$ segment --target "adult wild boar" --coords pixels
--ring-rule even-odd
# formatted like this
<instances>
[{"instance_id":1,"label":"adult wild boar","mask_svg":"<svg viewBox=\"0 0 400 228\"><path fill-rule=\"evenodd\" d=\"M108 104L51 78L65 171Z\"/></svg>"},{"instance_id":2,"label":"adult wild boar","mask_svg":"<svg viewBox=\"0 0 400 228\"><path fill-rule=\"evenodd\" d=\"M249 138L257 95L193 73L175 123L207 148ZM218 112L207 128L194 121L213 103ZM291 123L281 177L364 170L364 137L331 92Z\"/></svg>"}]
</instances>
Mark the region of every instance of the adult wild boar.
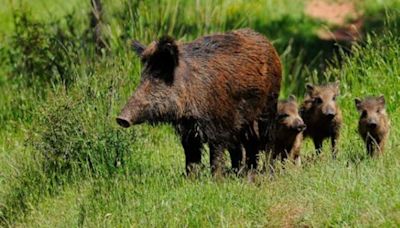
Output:
<instances>
[{"instance_id":1,"label":"adult wild boar","mask_svg":"<svg viewBox=\"0 0 400 228\"><path fill-rule=\"evenodd\" d=\"M142 62L142 70L141 81L117 119L118 124L125 127L145 122L152 123L171 123L180 135L186 158L186 170L189 174L192 169L201 163L201 154L203 143L208 143L210 150L210 166L213 174L219 173L222 166L223 153L226 148L231 152L232 164L236 165L241 158L239 146L253 141L244 138L255 121L260 121L261 126L267 125L269 120L274 118L281 79L281 64L278 54L270 42L263 36L250 29L241 29L231 32L201 37L191 43L184 43L176 42L172 37L164 37L151 43L147 47L135 41L133 45ZM246 151L252 158L256 157L258 148L247 144L245 148L253 148L253 151ZM255 167L256 159L250 159L249 165Z\"/></svg>"}]
</instances>

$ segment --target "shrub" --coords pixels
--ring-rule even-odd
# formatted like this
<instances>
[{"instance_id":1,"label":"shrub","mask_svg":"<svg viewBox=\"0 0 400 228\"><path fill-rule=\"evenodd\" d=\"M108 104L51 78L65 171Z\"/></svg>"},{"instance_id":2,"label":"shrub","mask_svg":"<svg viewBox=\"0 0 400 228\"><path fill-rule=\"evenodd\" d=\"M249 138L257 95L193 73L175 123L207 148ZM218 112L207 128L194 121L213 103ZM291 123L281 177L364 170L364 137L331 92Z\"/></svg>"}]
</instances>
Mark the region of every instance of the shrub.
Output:
<instances>
[{"instance_id":1,"label":"shrub","mask_svg":"<svg viewBox=\"0 0 400 228\"><path fill-rule=\"evenodd\" d=\"M39 114L40 118L38 126L42 126L38 133L32 140L34 146L46 159L44 168L50 172L58 172L63 173L77 170L85 172L87 171L95 175L111 174L116 171L118 167L122 166L127 158L132 152L131 146L134 142L135 136L132 131L127 131L120 128L109 118L99 111L87 97L79 100L69 97L64 97L60 99L56 99L45 107Z\"/></svg>"},{"instance_id":2,"label":"shrub","mask_svg":"<svg viewBox=\"0 0 400 228\"><path fill-rule=\"evenodd\" d=\"M21 9L13 11L13 16L14 30L12 35L8 37L8 45L1 50L1 56L7 66L8 64L9 73L12 77L16 77L29 85L33 85L37 81L42 83L57 82L61 82L68 86L73 80L73 67L78 61L80 43L80 36L75 29L73 14L69 14L60 20L47 23L36 21L33 19L28 10ZM60 22L65 21L65 26Z\"/></svg>"}]
</instances>

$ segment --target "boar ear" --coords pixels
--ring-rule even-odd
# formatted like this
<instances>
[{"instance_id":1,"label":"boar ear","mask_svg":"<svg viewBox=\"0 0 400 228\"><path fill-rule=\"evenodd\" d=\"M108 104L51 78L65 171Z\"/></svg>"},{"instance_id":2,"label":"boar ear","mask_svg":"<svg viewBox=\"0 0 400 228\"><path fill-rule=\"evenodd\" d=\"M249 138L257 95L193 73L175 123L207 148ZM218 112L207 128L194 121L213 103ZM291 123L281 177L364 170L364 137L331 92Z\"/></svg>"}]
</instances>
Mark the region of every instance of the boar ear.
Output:
<instances>
[{"instance_id":1,"label":"boar ear","mask_svg":"<svg viewBox=\"0 0 400 228\"><path fill-rule=\"evenodd\" d=\"M288 101L292 102L296 102L296 100L297 100L295 95L291 95L288 97Z\"/></svg>"},{"instance_id":2,"label":"boar ear","mask_svg":"<svg viewBox=\"0 0 400 228\"><path fill-rule=\"evenodd\" d=\"M335 87L339 88L340 84L340 82L341 81L337 80L333 83Z\"/></svg>"},{"instance_id":3,"label":"boar ear","mask_svg":"<svg viewBox=\"0 0 400 228\"><path fill-rule=\"evenodd\" d=\"M156 50L154 54L162 55L164 56L161 56L166 58L165 61L169 61L171 62L169 63L174 65L171 67L176 67L178 64L178 57L179 53L177 45L174 39L175 38L173 38L169 36L164 36L158 41Z\"/></svg>"},{"instance_id":4,"label":"boar ear","mask_svg":"<svg viewBox=\"0 0 400 228\"><path fill-rule=\"evenodd\" d=\"M357 98L355 98L354 102L355 100L355 105L357 109L357 111L360 111L361 110L361 106L362 102L361 99Z\"/></svg>"},{"instance_id":5,"label":"boar ear","mask_svg":"<svg viewBox=\"0 0 400 228\"><path fill-rule=\"evenodd\" d=\"M310 83L307 83L306 86L307 93L310 95L312 94L315 88L315 86Z\"/></svg>"},{"instance_id":6,"label":"boar ear","mask_svg":"<svg viewBox=\"0 0 400 228\"><path fill-rule=\"evenodd\" d=\"M135 53L140 57L141 57L143 52L146 48L147 47L139 42L140 41L134 40L131 45Z\"/></svg>"},{"instance_id":7,"label":"boar ear","mask_svg":"<svg viewBox=\"0 0 400 228\"><path fill-rule=\"evenodd\" d=\"M174 39L168 36L163 36L156 44L155 49L149 57L149 65L155 74L167 81L172 82L174 74L175 69L178 65L179 61L179 52L178 47Z\"/></svg>"},{"instance_id":8,"label":"boar ear","mask_svg":"<svg viewBox=\"0 0 400 228\"><path fill-rule=\"evenodd\" d=\"M385 100L384 95L380 95L377 99L380 105L382 105L382 107L385 107Z\"/></svg>"},{"instance_id":9,"label":"boar ear","mask_svg":"<svg viewBox=\"0 0 400 228\"><path fill-rule=\"evenodd\" d=\"M333 83L334 87L338 94L340 90L340 81L338 80Z\"/></svg>"}]
</instances>

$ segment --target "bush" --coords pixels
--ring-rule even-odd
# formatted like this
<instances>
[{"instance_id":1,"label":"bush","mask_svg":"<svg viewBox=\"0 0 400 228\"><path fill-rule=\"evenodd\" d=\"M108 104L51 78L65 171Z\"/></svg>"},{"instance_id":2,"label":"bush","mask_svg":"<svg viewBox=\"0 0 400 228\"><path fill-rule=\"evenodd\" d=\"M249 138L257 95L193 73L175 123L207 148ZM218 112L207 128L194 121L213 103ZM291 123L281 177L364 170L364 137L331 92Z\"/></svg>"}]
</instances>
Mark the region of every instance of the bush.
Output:
<instances>
[{"instance_id":1,"label":"bush","mask_svg":"<svg viewBox=\"0 0 400 228\"><path fill-rule=\"evenodd\" d=\"M68 86L73 80L73 66L78 63L80 46L80 36L75 29L73 14L69 14L60 20L47 23L35 21L27 10L22 9L13 11L13 16L14 30L12 35L8 37L8 46L1 48L1 56L9 70L8 74L25 82L29 85L33 85L36 81L41 82L61 82ZM66 22L64 26L62 22Z\"/></svg>"},{"instance_id":2,"label":"bush","mask_svg":"<svg viewBox=\"0 0 400 228\"><path fill-rule=\"evenodd\" d=\"M84 172L88 171L95 175L106 175L114 173L118 167L124 165L126 159L132 152L131 146L134 142L135 136L132 131L123 130L116 125L113 120L104 115L101 111L96 112L96 106L93 106L87 97L79 100L69 97L62 97L64 98L52 100L39 114L41 117L37 126L42 126L37 135L33 139L33 145L46 159L44 168L50 172L58 172L63 173L73 171L77 169Z\"/></svg>"},{"instance_id":3,"label":"bush","mask_svg":"<svg viewBox=\"0 0 400 228\"><path fill-rule=\"evenodd\" d=\"M126 80L118 77L113 77L109 75L126 75L125 67L124 71L105 61L98 63L96 72L92 72L84 67L81 77L67 91L63 85L55 85L53 93L47 97L46 102L37 107L30 112L32 120L28 130L29 134L21 153L21 158L16 158L15 168L19 172L12 172L0 180L8 183L6 189L0 189L0 226L8 226L14 223L25 214L29 214L31 204L35 204L45 197L60 194L66 186L80 183L88 179L100 179L127 173L129 168L138 167L141 161L132 157L135 153L136 133L131 129L123 129L117 126L114 116L114 103L119 102L120 94L116 92ZM119 58L116 62L123 62Z\"/></svg>"}]
</instances>

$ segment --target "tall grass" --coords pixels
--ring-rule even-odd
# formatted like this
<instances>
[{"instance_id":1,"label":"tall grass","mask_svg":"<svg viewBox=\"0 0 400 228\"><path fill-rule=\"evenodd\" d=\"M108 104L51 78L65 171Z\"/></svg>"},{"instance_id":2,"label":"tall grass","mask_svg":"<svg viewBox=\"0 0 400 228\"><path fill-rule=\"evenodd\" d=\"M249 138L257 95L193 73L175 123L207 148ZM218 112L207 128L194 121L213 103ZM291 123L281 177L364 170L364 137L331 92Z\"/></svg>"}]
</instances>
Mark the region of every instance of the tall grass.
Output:
<instances>
[{"instance_id":1,"label":"tall grass","mask_svg":"<svg viewBox=\"0 0 400 228\"><path fill-rule=\"evenodd\" d=\"M156 1L143 0L139 1L105 1L105 31L110 41L111 50L103 56L94 56L92 44L86 37L89 4L81 3L68 4L69 13L63 10L58 0L48 5L49 9L60 9L56 15L35 13L40 6L27 2L25 7L33 7L32 14L27 15L28 22L34 22L40 29L28 28L26 35L15 37L19 30L12 21L0 23L9 31L0 35L7 45L1 45L1 58L20 60L24 53L17 52L21 48L32 47L31 57L36 66L30 70L24 64L18 66L2 61L0 84L0 224L4 226L166 226L330 226L395 226L400 224L399 214L400 196L397 191L399 183L399 133L397 125L400 117L396 103L399 99L400 73L398 27L391 21L383 34L368 36L364 43L352 47L351 55L340 53L341 60L327 65L324 57L332 55L331 45L319 41L312 31L322 23L306 17L301 7L304 1L276 0L236 1L225 0L207 1L160 0ZM241 27L251 27L271 38L278 49L285 67L282 96L292 93L302 94L303 82L308 81L319 83L340 78L342 95L339 101L344 113L345 122L340 142L340 155L337 161L331 161L327 147L321 158L315 158L309 140L304 145L304 166L300 169L290 166L273 177L261 175L251 184L244 178L229 177L219 181L213 180L207 168L196 181L183 177L184 156L179 141L170 126L137 126L129 130L120 129L115 123L114 117L139 81L140 63L129 50L128 41L133 37L146 43L167 32L183 41L190 41L203 34L225 31ZM386 95L392 128L386 155L380 159L369 159L356 132L357 114L352 100L357 96L381 94ZM66 35L67 44L72 41L71 52L57 60L65 66L71 81L66 84L53 66L42 68L42 64L49 64L48 56L59 54L57 46L62 40L58 35L61 30ZM325 72L320 71L320 63L330 66ZM23 12L18 5L9 6L19 12ZM380 5L371 3L370 8L376 9ZM398 17L388 14L395 22ZM23 37L29 43L20 43ZM23 82L30 75L29 83ZM71 24L76 30L71 33Z\"/></svg>"}]
</instances>

